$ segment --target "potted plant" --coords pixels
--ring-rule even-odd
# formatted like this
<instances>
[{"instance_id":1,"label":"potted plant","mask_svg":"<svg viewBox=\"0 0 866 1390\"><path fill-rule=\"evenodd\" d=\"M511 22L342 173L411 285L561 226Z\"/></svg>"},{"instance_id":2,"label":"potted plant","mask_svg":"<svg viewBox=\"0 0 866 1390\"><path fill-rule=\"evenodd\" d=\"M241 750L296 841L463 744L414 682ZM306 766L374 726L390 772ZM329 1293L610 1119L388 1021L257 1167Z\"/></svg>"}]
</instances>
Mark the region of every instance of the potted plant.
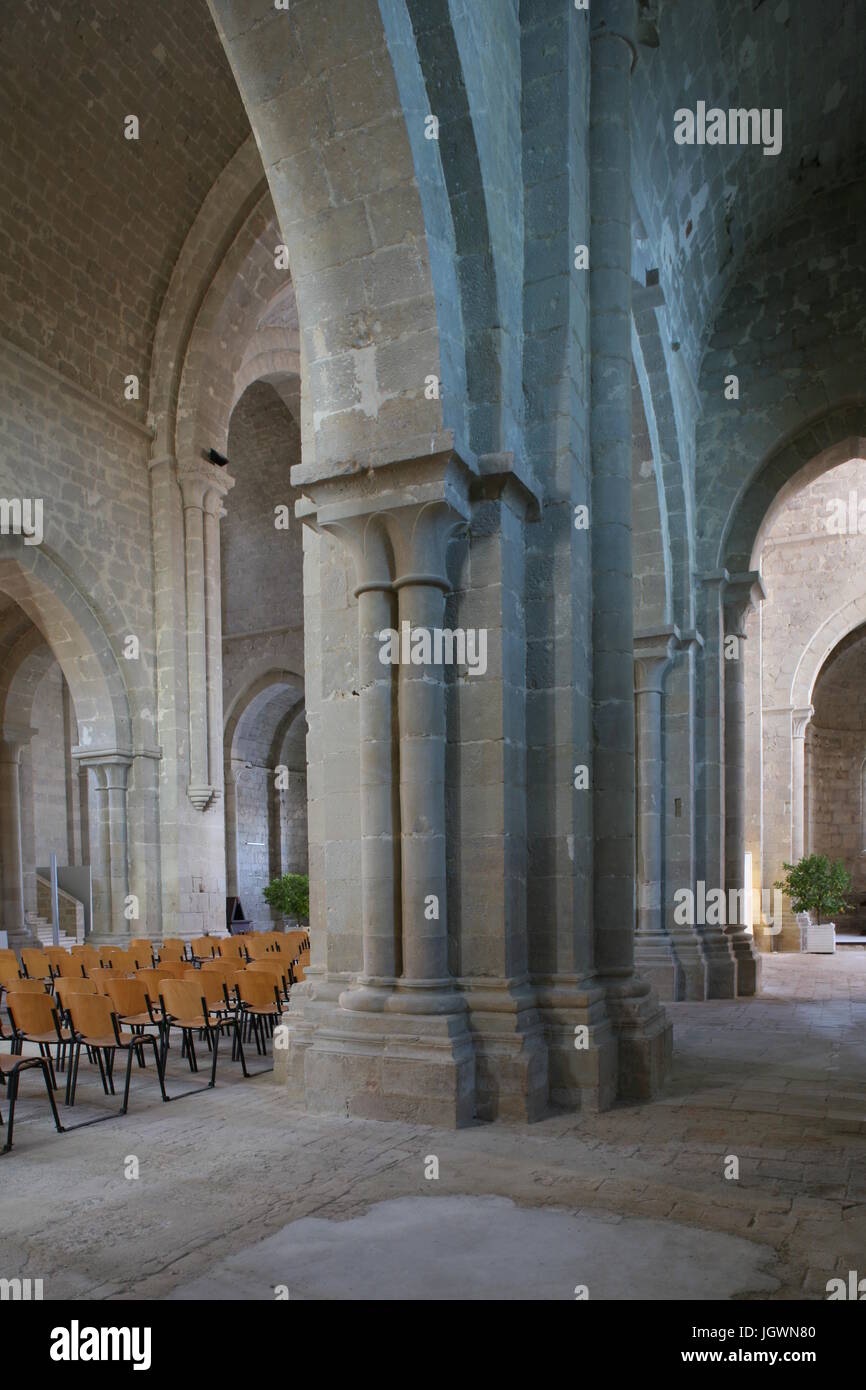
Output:
<instances>
[{"instance_id":1,"label":"potted plant","mask_svg":"<svg viewBox=\"0 0 866 1390\"><path fill-rule=\"evenodd\" d=\"M814 854L800 859L795 866L784 861L785 877L774 884L775 888L780 889L789 897L794 911L798 913L815 914L816 923L807 930L807 951L835 951L835 923L828 919L847 911L852 880L842 860L830 861L826 855Z\"/></svg>"},{"instance_id":2,"label":"potted plant","mask_svg":"<svg viewBox=\"0 0 866 1390\"><path fill-rule=\"evenodd\" d=\"M309 925L309 878L307 874L287 873L273 880L264 888L263 895L269 906L282 913L284 918L296 920L300 925Z\"/></svg>"}]
</instances>

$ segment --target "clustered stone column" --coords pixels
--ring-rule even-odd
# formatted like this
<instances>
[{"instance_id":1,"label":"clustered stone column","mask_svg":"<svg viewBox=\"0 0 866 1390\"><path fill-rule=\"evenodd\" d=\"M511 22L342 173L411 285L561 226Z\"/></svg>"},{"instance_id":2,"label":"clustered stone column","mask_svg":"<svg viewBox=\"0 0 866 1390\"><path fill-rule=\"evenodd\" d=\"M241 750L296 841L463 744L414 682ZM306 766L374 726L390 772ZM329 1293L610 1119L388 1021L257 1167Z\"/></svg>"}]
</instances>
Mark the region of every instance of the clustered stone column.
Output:
<instances>
[{"instance_id":1,"label":"clustered stone column","mask_svg":"<svg viewBox=\"0 0 866 1390\"><path fill-rule=\"evenodd\" d=\"M635 37L636 8L632 0L602 0L592 6L590 114L590 328L591 374L590 415L592 480L590 518L593 582L593 909L595 962L619 1039L621 1095L652 1094L660 1084L670 1058L671 1030L654 994L634 975L635 728L633 646L631 331L631 72L636 58Z\"/></svg>"},{"instance_id":2,"label":"clustered stone column","mask_svg":"<svg viewBox=\"0 0 866 1390\"><path fill-rule=\"evenodd\" d=\"M128 777L132 756L119 752L109 752L89 756L79 756L79 765L93 771L96 814L90 837L94 898L94 931L101 935L122 935L129 932L129 920L125 917L126 900L129 894L128 827L127 804Z\"/></svg>"},{"instance_id":3,"label":"clustered stone column","mask_svg":"<svg viewBox=\"0 0 866 1390\"><path fill-rule=\"evenodd\" d=\"M447 546L456 529L465 526L470 512L464 493L450 485L447 459L439 481L431 481L439 460L433 459L426 483L404 492L319 505L316 526L340 539L354 559L358 584L360 775L363 971L339 996L341 1051L309 1046L304 1065L324 1089L349 1088L356 1113L407 1115L418 1105L418 1087L427 1088L426 1110L456 1124L472 1116L474 1059L465 1003L449 970L445 806L446 731L443 670L431 642L431 661L393 664L382 660L388 630L401 636L405 623L413 637L443 629L448 580L446 570ZM375 1093L359 1078L367 1075L374 1038L380 1071ZM303 1005L305 1015L317 1005L313 997ZM328 986L318 994L326 1008Z\"/></svg>"},{"instance_id":4,"label":"clustered stone column","mask_svg":"<svg viewBox=\"0 0 866 1390\"><path fill-rule=\"evenodd\" d=\"M221 790L222 734L222 680L219 521L222 498L235 481L218 466L203 460L188 461L179 468L178 479L183 499L187 642L189 696L189 757L190 763L189 800L202 811Z\"/></svg>"},{"instance_id":5,"label":"clustered stone column","mask_svg":"<svg viewBox=\"0 0 866 1390\"><path fill-rule=\"evenodd\" d=\"M22 750L30 741L36 730L7 724L0 727L0 866L2 870L3 898L3 927L7 932L10 945L26 944L30 937L25 924L24 906L21 806L20 758Z\"/></svg>"},{"instance_id":6,"label":"clustered stone column","mask_svg":"<svg viewBox=\"0 0 866 1390\"><path fill-rule=\"evenodd\" d=\"M752 893L752 884L745 881L746 823L746 700L743 644L746 640L746 617L766 595L758 571L744 574L731 576L724 588L724 725L725 886L728 904L732 902L731 889L738 894L737 902L745 906L745 893ZM745 931L742 908L735 922L728 921L727 933L737 961L737 995L753 995L759 991L760 957L752 937ZM736 645L736 649L726 650L732 638Z\"/></svg>"}]
</instances>

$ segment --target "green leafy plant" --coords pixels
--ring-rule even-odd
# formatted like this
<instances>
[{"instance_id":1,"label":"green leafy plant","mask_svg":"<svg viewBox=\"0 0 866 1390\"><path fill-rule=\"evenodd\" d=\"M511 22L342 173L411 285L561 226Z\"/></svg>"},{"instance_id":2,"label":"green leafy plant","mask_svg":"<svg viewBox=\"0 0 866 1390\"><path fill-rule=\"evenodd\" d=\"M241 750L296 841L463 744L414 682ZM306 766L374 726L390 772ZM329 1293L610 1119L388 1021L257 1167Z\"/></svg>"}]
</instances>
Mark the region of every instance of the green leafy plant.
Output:
<instances>
[{"instance_id":1,"label":"green leafy plant","mask_svg":"<svg viewBox=\"0 0 866 1390\"><path fill-rule=\"evenodd\" d=\"M815 912L818 924L848 910L849 906L848 898L851 888L851 878L842 860L830 861L826 855L814 854L800 859L795 866L784 861L785 877L774 884L775 888L780 889L789 897L795 912Z\"/></svg>"},{"instance_id":2,"label":"green leafy plant","mask_svg":"<svg viewBox=\"0 0 866 1390\"><path fill-rule=\"evenodd\" d=\"M271 881L263 890L263 895L268 905L285 915L306 922L309 918L309 877L305 874L288 873Z\"/></svg>"}]
</instances>

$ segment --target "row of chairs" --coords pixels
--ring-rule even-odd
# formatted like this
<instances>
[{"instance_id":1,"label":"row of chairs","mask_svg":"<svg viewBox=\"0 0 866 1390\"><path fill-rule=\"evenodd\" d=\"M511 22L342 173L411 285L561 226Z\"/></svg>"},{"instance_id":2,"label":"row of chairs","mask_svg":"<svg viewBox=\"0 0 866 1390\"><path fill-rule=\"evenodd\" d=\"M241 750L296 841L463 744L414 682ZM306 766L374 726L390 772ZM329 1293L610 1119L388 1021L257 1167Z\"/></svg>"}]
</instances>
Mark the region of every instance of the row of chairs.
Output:
<instances>
[{"instance_id":1,"label":"row of chairs","mask_svg":"<svg viewBox=\"0 0 866 1390\"><path fill-rule=\"evenodd\" d=\"M129 972L159 964L188 961L194 963L212 959L220 959L246 962L274 955L287 956L303 968L309 957L309 939L306 932L260 933L224 938L211 937L195 938L188 942L181 939L170 939L158 944L147 938L132 939L127 947L78 945L68 949L56 947L24 948L21 953L21 962L25 978L48 980L72 974L89 975L93 969L112 968ZM18 963L13 950L0 950L0 973L18 969Z\"/></svg>"},{"instance_id":2,"label":"row of chairs","mask_svg":"<svg viewBox=\"0 0 866 1390\"><path fill-rule=\"evenodd\" d=\"M57 1130L63 1132L53 1095L56 1084L50 1049L55 1045L59 1069L67 1065L66 1104L74 1106L82 1045L98 1066L105 1094L115 1094L113 1072L116 1052L127 1052L127 1063L121 1115L127 1112L133 1055L143 1068L148 1047L154 1050L161 1093L166 1101L165 1068L172 1029L179 1029L191 1071L198 1071L194 1037L204 1038L212 1055L211 1077L206 1090L214 1086L220 1037L232 1033L232 1058L240 1060L245 1078L249 1075L242 1044L253 1036L258 1054L264 1055L293 983L303 976L303 963L290 960L288 951L273 951L245 961L233 952L226 960L214 954L193 964L181 959L125 972L125 959L117 965L88 967L81 959L81 974L62 969L34 978L11 968L0 951L0 988L6 990L13 1053L0 1056L0 1077L8 1082L9 1114L4 1153L11 1149L15 1107L21 1070L41 1068ZM36 1044L39 1056L25 1057L21 1051L25 1042ZM308 959L309 939L301 932L300 953ZM6 1037L0 1023L0 1039Z\"/></svg>"}]
</instances>

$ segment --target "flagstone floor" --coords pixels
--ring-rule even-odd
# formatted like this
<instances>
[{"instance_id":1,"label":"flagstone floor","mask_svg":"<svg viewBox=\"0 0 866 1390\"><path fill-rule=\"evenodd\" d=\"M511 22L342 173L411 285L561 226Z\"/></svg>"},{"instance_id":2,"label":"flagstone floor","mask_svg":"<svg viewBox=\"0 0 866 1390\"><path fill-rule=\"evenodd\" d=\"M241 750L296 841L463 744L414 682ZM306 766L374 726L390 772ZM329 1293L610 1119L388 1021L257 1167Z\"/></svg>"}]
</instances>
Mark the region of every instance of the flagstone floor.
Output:
<instances>
[{"instance_id":1,"label":"flagstone floor","mask_svg":"<svg viewBox=\"0 0 866 1390\"><path fill-rule=\"evenodd\" d=\"M572 1298L581 1286L593 1297L823 1298L832 1275L866 1270L866 952L854 948L829 956L765 956L761 997L672 1006L676 1058L670 1085L654 1103L620 1106L600 1116L552 1115L535 1126L480 1125L460 1131L309 1115L289 1107L269 1074L244 1083L228 1060L214 1090L162 1105L152 1073L136 1074L129 1116L57 1136L32 1078L25 1079L12 1152L0 1159L0 1278L43 1278L46 1298L216 1298L331 1297ZM96 1079L83 1070L75 1123L106 1112ZM176 1057L169 1086L174 1095L191 1084ZM438 1158L438 1179L428 1178L431 1157Z\"/></svg>"}]
</instances>

